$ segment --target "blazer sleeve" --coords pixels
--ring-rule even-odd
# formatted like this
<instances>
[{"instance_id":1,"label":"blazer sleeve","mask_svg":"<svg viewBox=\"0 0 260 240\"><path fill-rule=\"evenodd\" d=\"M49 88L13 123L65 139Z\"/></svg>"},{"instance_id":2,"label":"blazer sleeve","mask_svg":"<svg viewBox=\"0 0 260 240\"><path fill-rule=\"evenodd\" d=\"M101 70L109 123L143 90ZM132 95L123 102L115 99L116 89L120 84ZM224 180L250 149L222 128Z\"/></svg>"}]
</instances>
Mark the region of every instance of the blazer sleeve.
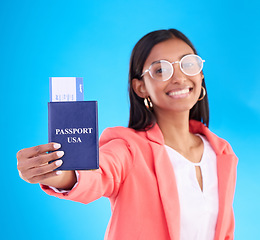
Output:
<instances>
[{"instance_id":1,"label":"blazer sleeve","mask_svg":"<svg viewBox=\"0 0 260 240\"><path fill-rule=\"evenodd\" d=\"M120 186L130 171L133 165L132 156L129 145L125 140L121 139L113 139L111 140L101 146L99 150L99 169L90 171L78 171L79 175L77 184L71 191L64 193L60 193L56 192L47 186L41 184L41 187L47 194L55 196L62 199L66 199L79 202L86 204L95 200L103 196L108 197L113 197L117 196Z\"/></svg>"},{"instance_id":2,"label":"blazer sleeve","mask_svg":"<svg viewBox=\"0 0 260 240\"><path fill-rule=\"evenodd\" d=\"M235 222L233 206L234 194L236 185L237 173L237 166L238 160L237 156L233 153L233 151L229 145L229 151L228 151L230 155L231 163L230 162L231 167L229 171L230 178L229 179L226 183L227 187L227 193L225 205L225 212L223 218L221 234L215 239L233 240L234 238Z\"/></svg>"},{"instance_id":3,"label":"blazer sleeve","mask_svg":"<svg viewBox=\"0 0 260 240\"><path fill-rule=\"evenodd\" d=\"M235 189L237 176L237 166L238 158L233 153L234 162L232 174L231 181L231 187L232 185L230 192L229 190L230 198L233 200L230 200L232 205L227 212L227 219L229 219L229 220L226 225L227 230L226 231L225 238L223 239L228 240L232 240L234 239L235 223L234 212L233 205L233 201Z\"/></svg>"},{"instance_id":4,"label":"blazer sleeve","mask_svg":"<svg viewBox=\"0 0 260 240\"><path fill-rule=\"evenodd\" d=\"M227 230L225 235L224 240L233 240L234 238L234 230L235 226L234 217L233 207L228 214L229 214L229 219L230 219L228 227L227 225Z\"/></svg>"}]
</instances>

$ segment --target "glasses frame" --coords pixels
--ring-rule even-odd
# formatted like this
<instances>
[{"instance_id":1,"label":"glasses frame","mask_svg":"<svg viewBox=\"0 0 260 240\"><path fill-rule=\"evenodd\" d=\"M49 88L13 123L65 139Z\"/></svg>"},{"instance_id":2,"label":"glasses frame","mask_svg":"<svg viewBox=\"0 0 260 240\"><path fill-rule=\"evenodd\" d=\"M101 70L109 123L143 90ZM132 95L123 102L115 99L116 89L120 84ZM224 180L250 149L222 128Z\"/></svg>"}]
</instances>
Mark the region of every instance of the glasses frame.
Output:
<instances>
[{"instance_id":1,"label":"glasses frame","mask_svg":"<svg viewBox=\"0 0 260 240\"><path fill-rule=\"evenodd\" d=\"M151 64L149 68L144 71L141 76L141 78L143 77L145 73L149 72L149 74L154 80L159 81L161 80L156 80L152 75L150 70L153 64L160 62L162 62L169 63L171 67L172 72L170 76L166 79L161 81L166 81L170 79L173 76L174 72L173 64L178 63L181 70L185 75L190 76L194 76L198 74L202 71L203 67L203 63L206 61L204 60L199 56L195 54L189 54L184 56L180 59L182 60L172 62L172 63L166 60L159 60ZM182 67L181 66L182 61L186 58L191 56L195 56L201 60L202 64L200 69L198 73L194 74L189 74L185 73Z\"/></svg>"}]
</instances>

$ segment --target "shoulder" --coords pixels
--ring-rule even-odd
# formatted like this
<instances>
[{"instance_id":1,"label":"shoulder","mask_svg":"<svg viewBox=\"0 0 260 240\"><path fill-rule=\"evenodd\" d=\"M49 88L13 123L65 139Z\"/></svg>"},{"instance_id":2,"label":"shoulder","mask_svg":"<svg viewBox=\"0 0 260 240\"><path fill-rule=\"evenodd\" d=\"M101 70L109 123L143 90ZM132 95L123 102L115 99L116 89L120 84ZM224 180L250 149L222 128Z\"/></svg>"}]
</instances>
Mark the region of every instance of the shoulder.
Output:
<instances>
[{"instance_id":1,"label":"shoulder","mask_svg":"<svg viewBox=\"0 0 260 240\"><path fill-rule=\"evenodd\" d=\"M190 123L190 131L194 133L199 133L205 136L209 142L216 153L217 154L221 155L222 154L228 154L235 155L231 146L226 140L218 136L207 128L203 123L193 120L191 120Z\"/></svg>"}]
</instances>

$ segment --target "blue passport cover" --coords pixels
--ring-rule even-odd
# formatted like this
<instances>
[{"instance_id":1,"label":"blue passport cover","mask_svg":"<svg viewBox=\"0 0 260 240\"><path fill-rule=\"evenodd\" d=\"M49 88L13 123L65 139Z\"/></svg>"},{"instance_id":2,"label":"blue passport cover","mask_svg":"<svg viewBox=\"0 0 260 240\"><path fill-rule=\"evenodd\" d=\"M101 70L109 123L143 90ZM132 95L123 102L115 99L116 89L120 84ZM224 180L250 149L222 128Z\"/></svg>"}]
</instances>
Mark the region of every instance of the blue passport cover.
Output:
<instances>
[{"instance_id":1,"label":"blue passport cover","mask_svg":"<svg viewBox=\"0 0 260 240\"><path fill-rule=\"evenodd\" d=\"M63 160L63 164L55 170L84 170L99 169L99 163L98 130L98 124L97 101L76 101L74 102L48 102L48 142L56 142L61 144L60 150L64 151L64 155L61 159Z\"/></svg>"}]
</instances>

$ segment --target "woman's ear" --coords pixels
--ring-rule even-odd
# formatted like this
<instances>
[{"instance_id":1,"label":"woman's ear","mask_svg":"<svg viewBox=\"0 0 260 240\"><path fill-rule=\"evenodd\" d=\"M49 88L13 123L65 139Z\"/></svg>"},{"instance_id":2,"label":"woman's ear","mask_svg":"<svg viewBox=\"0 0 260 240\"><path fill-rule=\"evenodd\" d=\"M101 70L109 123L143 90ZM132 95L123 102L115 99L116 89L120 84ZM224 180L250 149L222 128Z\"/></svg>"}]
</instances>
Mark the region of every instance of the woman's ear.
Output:
<instances>
[{"instance_id":1,"label":"woman's ear","mask_svg":"<svg viewBox=\"0 0 260 240\"><path fill-rule=\"evenodd\" d=\"M201 75L202 81L204 79L204 75L202 71L201 70Z\"/></svg>"},{"instance_id":2,"label":"woman's ear","mask_svg":"<svg viewBox=\"0 0 260 240\"><path fill-rule=\"evenodd\" d=\"M146 98L148 96L144 81L142 80L140 80L136 78L135 77L132 81L132 87L134 91L138 96L142 98Z\"/></svg>"}]
</instances>

